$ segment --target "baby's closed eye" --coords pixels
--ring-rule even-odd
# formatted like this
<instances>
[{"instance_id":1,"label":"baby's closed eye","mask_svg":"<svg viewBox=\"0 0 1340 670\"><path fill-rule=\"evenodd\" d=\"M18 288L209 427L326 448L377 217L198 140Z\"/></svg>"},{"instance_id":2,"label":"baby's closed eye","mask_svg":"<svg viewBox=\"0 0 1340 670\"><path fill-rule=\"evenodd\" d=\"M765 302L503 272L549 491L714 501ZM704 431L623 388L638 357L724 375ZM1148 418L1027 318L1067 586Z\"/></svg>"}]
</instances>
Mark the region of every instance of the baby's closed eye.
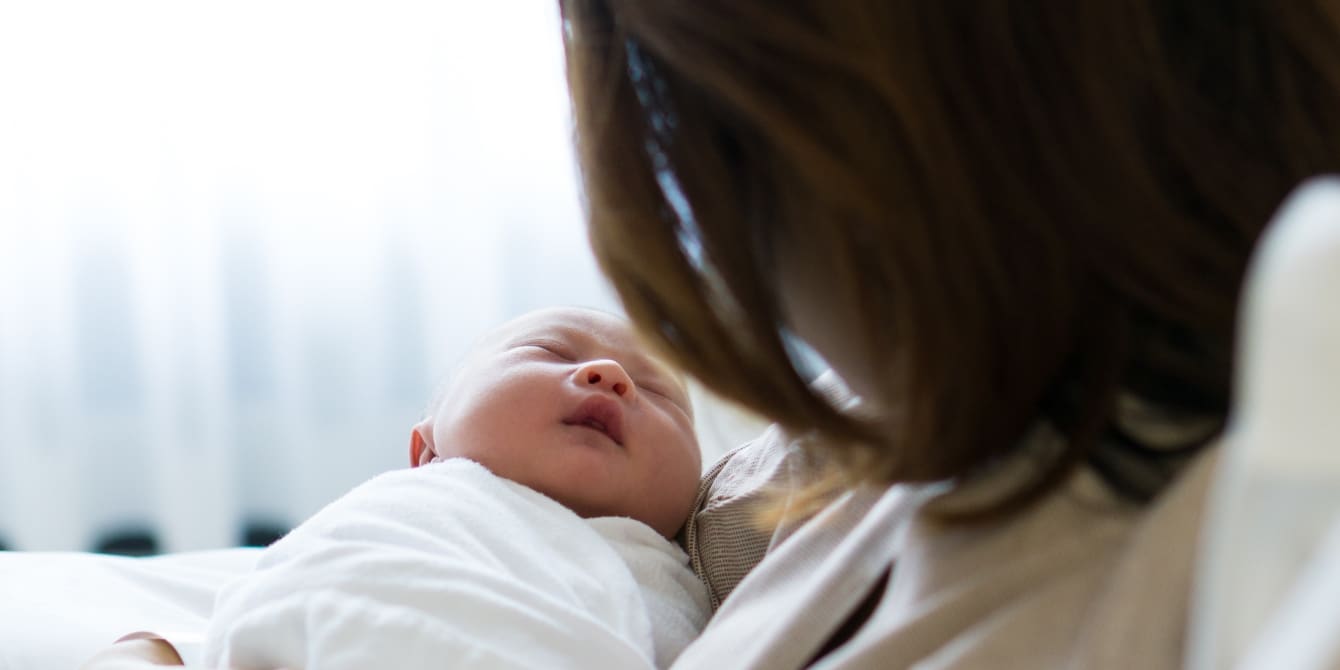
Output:
<instances>
[{"instance_id":1,"label":"baby's closed eye","mask_svg":"<svg viewBox=\"0 0 1340 670\"><path fill-rule=\"evenodd\" d=\"M541 350L553 356L569 362L575 362L577 359L575 354L571 348L565 343L554 340L539 340L521 344L521 348L532 348Z\"/></svg>"}]
</instances>

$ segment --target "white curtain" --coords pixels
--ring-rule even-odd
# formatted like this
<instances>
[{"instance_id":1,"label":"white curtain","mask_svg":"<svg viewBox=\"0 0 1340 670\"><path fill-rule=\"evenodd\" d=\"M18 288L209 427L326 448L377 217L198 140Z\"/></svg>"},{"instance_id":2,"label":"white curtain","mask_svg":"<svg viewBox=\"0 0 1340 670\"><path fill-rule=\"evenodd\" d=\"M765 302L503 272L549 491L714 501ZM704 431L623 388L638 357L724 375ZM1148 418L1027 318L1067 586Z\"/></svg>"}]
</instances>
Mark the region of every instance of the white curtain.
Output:
<instances>
[{"instance_id":1,"label":"white curtain","mask_svg":"<svg viewBox=\"0 0 1340 670\"><path fill-rule=\"evenodd\" d=\"M249 519L293 524L370 474L407 463L407 434L435 385L482 330L526 309L555 303L617 308L590 256L580 217L555 2L548 0L315 3L161 1L0 3L0 326L0 535L12 549L87 549L105 532L140 524L153 530L167 551L231 545Z\"/></svg>"}]
</instances>

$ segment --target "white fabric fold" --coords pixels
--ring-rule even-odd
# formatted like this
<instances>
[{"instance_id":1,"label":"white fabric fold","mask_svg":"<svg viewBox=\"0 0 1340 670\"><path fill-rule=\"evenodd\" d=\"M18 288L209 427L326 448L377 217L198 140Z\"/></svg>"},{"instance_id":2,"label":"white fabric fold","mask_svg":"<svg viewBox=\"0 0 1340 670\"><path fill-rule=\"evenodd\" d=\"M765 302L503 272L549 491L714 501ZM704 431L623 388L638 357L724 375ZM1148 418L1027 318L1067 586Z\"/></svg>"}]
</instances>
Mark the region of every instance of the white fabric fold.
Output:
<instances>
[{"instance_id":1,"label":"white fabric fold","mask_svg":"<svg viewBox=\"0 0 1340 670\"><path fill-rule=\"evenodd\" d=\"M540 493L495 476L475 462L454 459L377 476L334 502L264 552L256 571L221 590L206 639L204 662L209 667L307 667L328 669L386 667L645 668L668 663L700 628L707 609L705 591L688 570L683 552L645 525L630 519L585 520ZM677 569L692 581L673 576Z\"/></svg>"}]
</instances>

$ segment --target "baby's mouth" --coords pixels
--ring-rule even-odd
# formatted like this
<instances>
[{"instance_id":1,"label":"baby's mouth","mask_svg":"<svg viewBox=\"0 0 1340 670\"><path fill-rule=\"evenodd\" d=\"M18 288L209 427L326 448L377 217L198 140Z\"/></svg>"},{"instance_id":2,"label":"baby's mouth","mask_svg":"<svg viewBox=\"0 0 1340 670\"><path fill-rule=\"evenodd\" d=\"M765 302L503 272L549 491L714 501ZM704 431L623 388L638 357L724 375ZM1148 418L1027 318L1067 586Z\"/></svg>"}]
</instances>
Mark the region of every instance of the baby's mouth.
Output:
<instances>
[{"instance_id":1,"label":"baby's mouth","mask_svg":"<svg viewBox=\"0 0 1340 670\"><path fill-rule=\"evenodd\" d=\"M566 425L584 427L600 432L608 437L619 446L623 446L622 411L617 402L603 396L592 396L580 404L574 412L561 422Z\"/></svg>"},{"instance_id":2,"label":"baby's mouth","mask_svg":"<svg viewBox=\"0 0 1340 670\"><path fill-rule=\"evenodd\" d=\"M594 418L587 418L579 424L599 431L608 434L608 428L601 422Z\"/></svg>"}]
</instances>

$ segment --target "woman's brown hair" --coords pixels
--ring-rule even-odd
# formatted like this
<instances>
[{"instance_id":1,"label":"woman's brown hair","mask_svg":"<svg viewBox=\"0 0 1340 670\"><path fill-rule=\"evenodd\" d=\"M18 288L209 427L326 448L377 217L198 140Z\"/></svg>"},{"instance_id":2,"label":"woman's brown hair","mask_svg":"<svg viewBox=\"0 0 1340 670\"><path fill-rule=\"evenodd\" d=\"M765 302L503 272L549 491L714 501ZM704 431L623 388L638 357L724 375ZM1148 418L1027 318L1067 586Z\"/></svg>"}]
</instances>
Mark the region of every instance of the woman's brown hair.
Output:
<instances>
[{"instance_id":1,"label":"woman's brown hair","mask_svg":"<svg viewBox=\"0 0 1340 670\"><path fill-rule=\"evenodd\" d=\"M1228 409L1236 302L1248 255L1265 223L1290 189L1311 175L1340 169L1340 3L1167 0L1038 3L880 0L561 0L564 34L593 248L633 320L677 362L713 389L794 429L818 431L855 478L890 482L972 477L1011 454L1032 424L1045 419L1067 436L1065 450L1025 488L981 513L1002 512L1041 495L1087 455L1111 423L1117 394L1125 390L1172 410L1222 416ZM838 270L827 285L861 307L860 331L885 398L896 398L892 425L875 426L832 407L797 373L779 286L776 252L781 239L798 241Z\"/></svg>"}]
</instances>

